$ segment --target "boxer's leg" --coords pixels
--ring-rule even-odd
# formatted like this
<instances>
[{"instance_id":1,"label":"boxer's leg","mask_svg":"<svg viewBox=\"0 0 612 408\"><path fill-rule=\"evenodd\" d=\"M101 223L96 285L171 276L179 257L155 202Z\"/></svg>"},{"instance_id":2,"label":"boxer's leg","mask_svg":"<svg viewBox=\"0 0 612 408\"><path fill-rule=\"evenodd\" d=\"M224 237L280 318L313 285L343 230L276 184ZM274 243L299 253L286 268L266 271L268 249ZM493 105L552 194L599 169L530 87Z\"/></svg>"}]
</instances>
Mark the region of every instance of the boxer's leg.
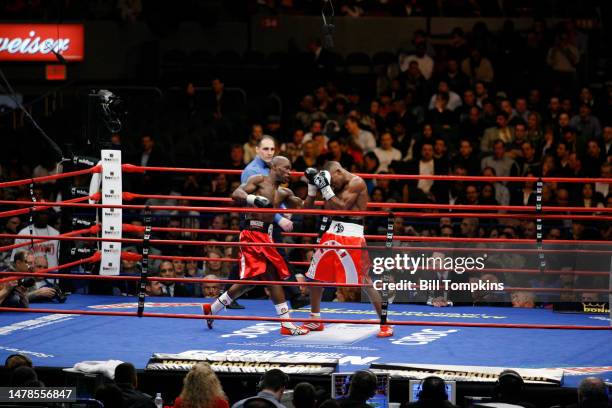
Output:
<instances>
[{"instance_id":1,"label":"boxer's leg","mask_svg":"<svg viewBox=\"0 0 612 408\"><path fill-rule=\"evenodd\" d=\"M285 294L282 286L276 285L268 285L267 287L270 294L270 297L275 307L278 317L286 319L290 318L289 307L286 301ZM281 322L281 334L286 335L302 335L307 334L309 330L298 326L291 322ZM278 275L274 266L269 265L263 277L264 279L269 281L278 280Z\"/></svg>"},{"instance_id":2,"label":"boxer's leg","mask_svg":"<svg viewBox=\"0 0 612 408\"><path fill-rule=\"evenodd\" d=\"M375 310L380 320L382 316L382 299L379 292L372 286L372 282L369 276L366 275L364 278L363 283L369 284L368 285L365 290L367 295ZM381 324L379 334L378 332L378 337L389 337L393 335L393 330L392 326L386 325Z\"/></svg>"},{"instance_id":3,"label":"boxer's leg","mask_svg":"<svg viewBox=\"0 0 612 408\"><path fill-rule=\"evenodd\" d=\"M311 309L311 313L313 313L320 314L322 295L325 288L321 286L310 286Z\"/></svg>"}]
</instances>

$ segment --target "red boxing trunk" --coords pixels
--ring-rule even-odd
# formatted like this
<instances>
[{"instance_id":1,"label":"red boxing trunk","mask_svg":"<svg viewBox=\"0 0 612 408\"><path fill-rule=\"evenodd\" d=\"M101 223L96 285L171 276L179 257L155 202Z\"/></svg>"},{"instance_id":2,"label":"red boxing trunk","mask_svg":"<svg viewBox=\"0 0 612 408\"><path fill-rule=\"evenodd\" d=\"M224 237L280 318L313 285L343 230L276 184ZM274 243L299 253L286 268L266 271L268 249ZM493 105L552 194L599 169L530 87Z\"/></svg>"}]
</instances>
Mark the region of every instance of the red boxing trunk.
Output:
<instances>
[{"instance_id":1,"label":"red boxing trunk","mask_svg":"<svg viewBox=\"0 0 612 408\"><path fill-rule=\"evenodd\" d=\"M290 277L290 273L287 265L284 259L279 253L275 247L269 246L249 246L240 246L240 279L248 279L256 277L265 273L269 264L275 268L278 274L278 278L284 280ZM238 241L246 243L273 243L269 234L260 231L246 230L242 230Z\"/></svg>"},{"instance_id":2,"label":"red boxing trunk","mask_svg":"<svg viewBox=\"0 0 612 408\"><path fill-rule=\"evenodd\" d=\"M327 232L324 233L319 244L328 246L331 248L318 248L313 256L309 269L305 275L309 278L318 281L340 283L363 283L370 266L370 262L368 254L366 250L354 249L334 249L334 246L354 246L365 247L366 243L363 233L363 226L351 223L333 221Z\"/></svg>"}]
</instances>

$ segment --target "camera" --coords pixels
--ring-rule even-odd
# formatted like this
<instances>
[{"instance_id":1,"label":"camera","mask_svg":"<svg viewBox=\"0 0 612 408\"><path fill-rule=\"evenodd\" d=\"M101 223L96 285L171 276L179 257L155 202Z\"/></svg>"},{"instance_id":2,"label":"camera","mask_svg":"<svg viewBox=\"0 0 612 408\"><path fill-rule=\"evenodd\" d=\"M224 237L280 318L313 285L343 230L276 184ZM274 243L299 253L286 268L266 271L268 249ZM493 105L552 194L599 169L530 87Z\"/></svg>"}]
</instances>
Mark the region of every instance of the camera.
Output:
<instances>
[{"instance_id":1,"label":"camera","mask_svg":"<svg viewBox=\"0 0 612 408\"><path fill-rule=\"evenodd\" d=\"M58 285L53 285L53 289L54 289L56 294L55 295L52 300L58 303L64 303L67 299L68 295L64 292L62 290Z\"/></svg>"},{"instance_id":2,"label":"camera","mask_svg":"<svg viewBox=\"0 0 612 408\"><path fill-rule=\"evenodd\" d=\"M102 117L106 125L109 132L116 133L120 131L122 126L120 116L125 110L123 101L111 92L104 89L99 89L95 95L98 97L102 114Z\"/></svg>"},{"instance_id":3,"label":"camera","mask_svg":"<svg viewBox=\"0 0 612 408\"><path fill-rule=\"evenodd\" d=\"M36 282L35 278L31 277L27 277L18 280L18 285L27 289L32 287L34 286Z\"/></svg>"},{"instance_id":4,"label":"camera","mask_svg":"<svg viewBox=\"0 0 612 408\"><path fill-rule=\"evenodd\" d=\"M55 292L55 296L51 300L58 303L64 303L67 299L68 295L56 284L50 285L49 282L46 286L53 288ZM27 289L31 288L36 284L36 279L32 277L27 277L19 280L17 285Z\"/></svg>"}]
</instances>

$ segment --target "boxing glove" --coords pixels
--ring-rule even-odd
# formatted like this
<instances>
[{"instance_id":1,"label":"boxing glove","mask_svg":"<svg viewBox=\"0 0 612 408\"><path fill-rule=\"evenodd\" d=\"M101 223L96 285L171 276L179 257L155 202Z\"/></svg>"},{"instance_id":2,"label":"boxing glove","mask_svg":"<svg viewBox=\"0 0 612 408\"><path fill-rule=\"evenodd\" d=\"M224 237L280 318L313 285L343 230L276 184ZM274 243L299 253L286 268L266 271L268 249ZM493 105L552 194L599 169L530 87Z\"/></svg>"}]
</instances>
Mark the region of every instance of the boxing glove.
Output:
<instances>
[{"instance_id":1,"label":"boxing glove","mask_svg":"<svg viewBox=\"0 0 612 408\"><path fill-rule=\"evenodd\" d=\"M314 179L318 173L316 169L309 167L304 172L304 174L308 181L308 196L315 197L318 190L315 184L314 183Z\"/></svg>"},{"instance_id":2,"label":"boxing glove","mask_svg":"<svg viewBox=\"0 0 612 408\"><path fill-rule=\"evenodd\" d=\"M270 200L265 197L251 194L248 194L246 200L247 204L253 206L260 208L271 208L272 206Z\"/></svg>"},{"instance_id":3,"label":"boxing glove","mask_svg":"<svg viewBox=\"0 0 612 408\"><path fill-rule=\"evenodd\" d=\"M318 173L313 179L313 183L321 193L324 199L328 200L332 199L335 195L331 187L331 175L328 171L324 170Z\"/></svg>"}]
</instances>

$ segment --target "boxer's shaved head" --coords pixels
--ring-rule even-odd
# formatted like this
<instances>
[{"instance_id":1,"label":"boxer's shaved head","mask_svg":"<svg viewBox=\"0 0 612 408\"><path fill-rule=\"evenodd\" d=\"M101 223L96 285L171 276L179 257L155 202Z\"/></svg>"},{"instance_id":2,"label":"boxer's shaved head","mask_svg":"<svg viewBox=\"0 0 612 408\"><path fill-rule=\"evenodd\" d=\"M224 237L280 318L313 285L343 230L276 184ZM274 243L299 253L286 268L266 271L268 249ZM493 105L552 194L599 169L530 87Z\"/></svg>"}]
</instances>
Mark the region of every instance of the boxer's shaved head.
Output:
<instances>
[{"instance_id":1,"label":"boxer's shaved head","mask_svg":"<svg viewBox=\"0 0 612 408\"><path fill-rule=\"evenodd\" d=\"M283 156L275 156L271 162L271 176L273 172L275 174L274 178L275 178L277 182L288 183L290 180L291 163L290 160Z\"/></svg>"},{"instance_id":2,"label":"boxer's shaved head","mask_svg":"<svg viewBox=\"0 0 612 408\"><path fill-rule=\"evenodd\" d=\"M291 163L289 159L284 156L276 156L272 159L271 164L274 166L278 166L291 165Z\"/></svg>"}]
</instances>

